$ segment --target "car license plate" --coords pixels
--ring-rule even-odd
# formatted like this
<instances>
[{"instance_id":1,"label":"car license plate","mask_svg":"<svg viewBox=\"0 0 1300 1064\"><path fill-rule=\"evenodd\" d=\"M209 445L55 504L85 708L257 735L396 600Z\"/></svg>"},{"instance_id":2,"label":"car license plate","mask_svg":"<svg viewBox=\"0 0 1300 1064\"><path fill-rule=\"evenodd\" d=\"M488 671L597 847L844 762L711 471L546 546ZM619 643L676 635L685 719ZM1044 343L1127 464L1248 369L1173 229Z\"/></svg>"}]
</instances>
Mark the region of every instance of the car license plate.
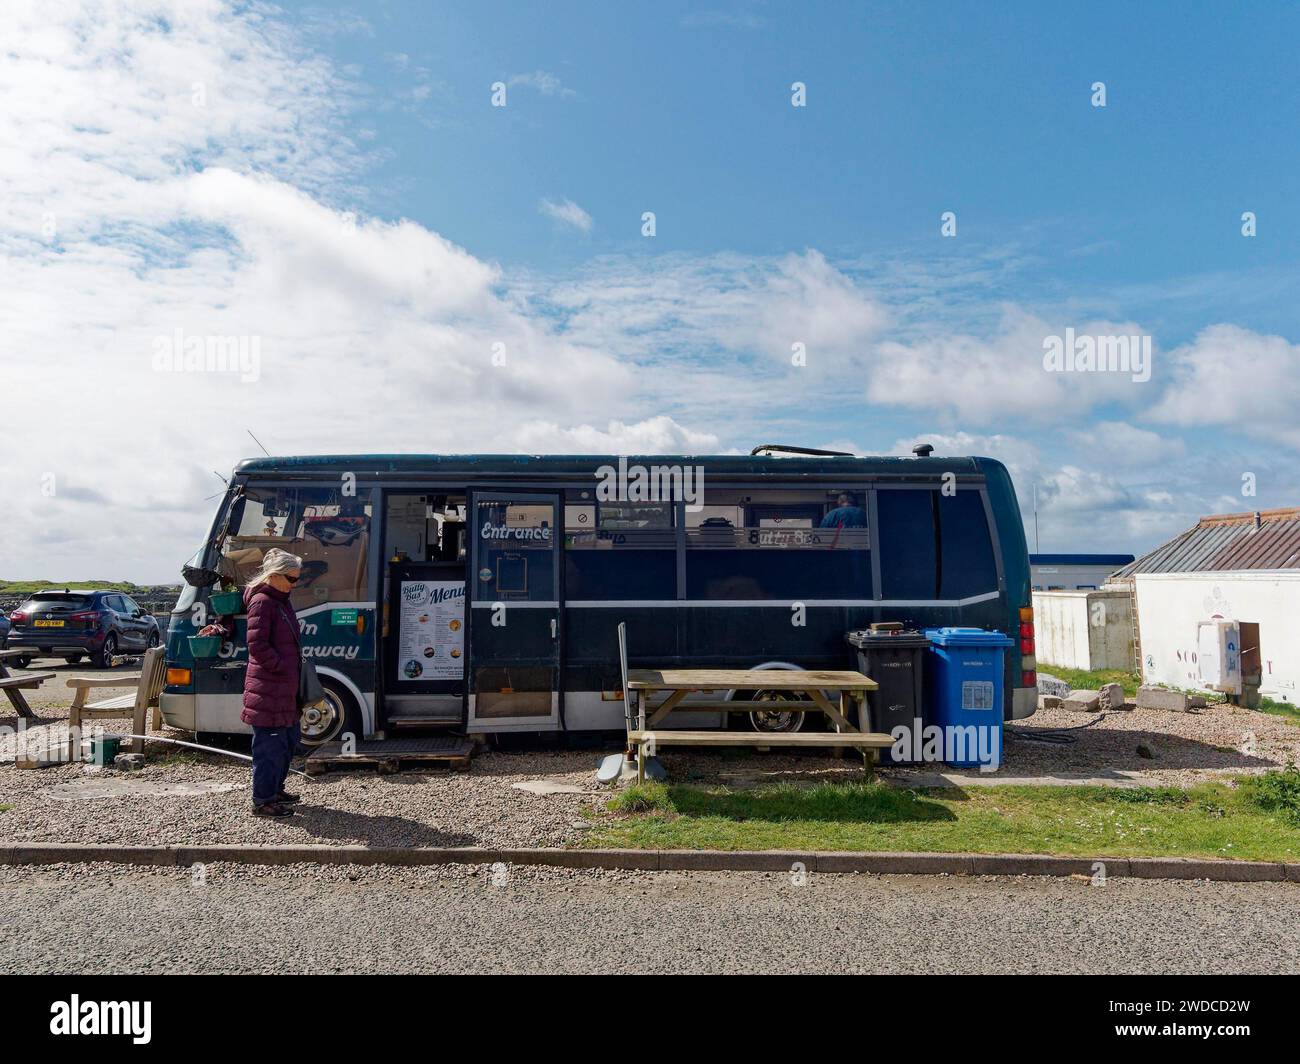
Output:
<instances>
[{"instance_id":1,"label":"car license plate","mask_svg":"<svg viewBox=\"0 0 1300 1064\"><path fill-rule=\"evenodd\" d=\"M35 627L52 628L59 628L64 627L65 623L63 620L38 620L33 621Z\"/></svg>"}]
</instances>

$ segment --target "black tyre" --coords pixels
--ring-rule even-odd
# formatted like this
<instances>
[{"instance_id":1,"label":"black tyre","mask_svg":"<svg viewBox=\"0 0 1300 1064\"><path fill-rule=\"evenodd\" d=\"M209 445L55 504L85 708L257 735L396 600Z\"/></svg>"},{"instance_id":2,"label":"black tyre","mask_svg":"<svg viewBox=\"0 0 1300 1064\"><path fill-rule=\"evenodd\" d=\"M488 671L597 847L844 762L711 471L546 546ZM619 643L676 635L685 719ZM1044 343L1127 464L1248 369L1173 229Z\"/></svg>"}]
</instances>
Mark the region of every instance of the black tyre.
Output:
<instances>
[{"instance_id":1,"label":"black tyre","mask_svg":"<svg viewBox=\"0 0 1300 1064\"><path fill-rule=\"evenodd\" d=\"M326 698L315 706L304 707L301 713L301 746L308 748L314 748L328 742L339 740L349 732L359 740L362 736L362 723L360 709L351 693L338 682L327 677L321 677L321 683Z\"/></svg>"},{"instance_id":2,"label":"black tyre","mask_svg":"<svg viewBox=\"0 0 1300 1064\"><path fill-rule=\"evenodd\" d=\"M113 659L117 654L117 639L115 634L109 633L106 637L96 662L102 668L112 668L113 664Z\"/></svg>"},{"instance_id":3,"label":"black tyre","mask_svg":"<svg viewBox=\"0 0 1300 1064\"><path fill-rule=\"evenodd\" d=\"M15 667L25 669L30 665L33 659L31 656L20 656L10 659L10 661Z\"/></svg>"},{"instance_id":4,"label":"black tyre","mask_svg":"<svg viewBox=\"0 0 1300 1064\"><path fill-rule=\"evenodd\" d=\"M748 715L751 728L756 732L777 733L794 733L803 730L807 714L796 711L781 711L780 702L800 700L793 693L781 691L758 691L751 694L738 692L736 697L751 697L754 701L772 704L772 708L752 712Z\"/></svg>"},{"instance_id":5,"label":"black tyre","mask_svg":"<svg viewBox=\"0 0 1300 1064\"><path fill-rule=\"evenodd\" d=\"M160 646L160 634L155 630L150 633L147 643L147 648L151 649Z\"/></svg>"},{"instance_id":6,"label":"black tyre","mask_svg":"<svg viewBox=\"0 0 1300 1064\"><path fill-rule=\"evenodd\" d=\"M78 664L83 660L84 656L79 654L77 655L65 655L63 659L67 664L74 665Z\"/></svg>"}]
</instances>

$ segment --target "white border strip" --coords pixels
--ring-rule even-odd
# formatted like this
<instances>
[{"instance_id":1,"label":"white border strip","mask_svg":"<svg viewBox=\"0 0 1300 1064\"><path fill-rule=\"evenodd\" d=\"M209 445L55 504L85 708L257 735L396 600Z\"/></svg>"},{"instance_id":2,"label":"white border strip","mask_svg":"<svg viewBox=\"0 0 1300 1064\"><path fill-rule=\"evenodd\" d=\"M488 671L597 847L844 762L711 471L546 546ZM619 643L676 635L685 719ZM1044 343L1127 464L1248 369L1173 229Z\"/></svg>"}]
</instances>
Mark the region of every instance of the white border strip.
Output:
<instances>
[{"instance_id":1,"label":"white border strip","mask_svg":"<svg viewBox=\"0 0 1300 1064\"><path fill-rule=\"evenodd\" d=\"M855 607L960 607L998 599L1001 592L994 591L961 599L942 600L938 599L914 600L864 599L714 600L570 600L565 603L565 608L777 608L788 609L796 601L808 607L828 607L832 608Z\"/></svg>"}]
</instances>

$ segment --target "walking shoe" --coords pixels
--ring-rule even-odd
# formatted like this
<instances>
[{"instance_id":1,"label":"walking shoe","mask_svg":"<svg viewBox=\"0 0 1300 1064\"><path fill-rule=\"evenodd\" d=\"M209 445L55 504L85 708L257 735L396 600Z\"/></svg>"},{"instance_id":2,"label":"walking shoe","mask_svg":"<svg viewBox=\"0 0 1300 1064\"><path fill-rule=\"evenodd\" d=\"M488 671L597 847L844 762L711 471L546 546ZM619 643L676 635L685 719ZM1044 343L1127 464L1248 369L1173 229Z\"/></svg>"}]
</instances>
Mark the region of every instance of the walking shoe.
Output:
<instances>
[{"instance_id":1,"label":"walking shoe","mask_svg":"<svg viewBox=\"0 0 1300 1064\"><path fill-rule=\"evenodd\" d=\"M301 799L299 795L289 793L282 790L274 800L278 803L287 805L299 803Z\"/></svg>"},{"instance_id":2,"label":"walking shoe","mask_svg":"<svg viewBox=\"0 0 1300 1064\"><path fill-rule=\"evenodd\" d=\"M288 817L293 815L293 810L275 801L259 805L255 805L252 811L254 816L271 817Z\"/></svg>"}]
</instances>

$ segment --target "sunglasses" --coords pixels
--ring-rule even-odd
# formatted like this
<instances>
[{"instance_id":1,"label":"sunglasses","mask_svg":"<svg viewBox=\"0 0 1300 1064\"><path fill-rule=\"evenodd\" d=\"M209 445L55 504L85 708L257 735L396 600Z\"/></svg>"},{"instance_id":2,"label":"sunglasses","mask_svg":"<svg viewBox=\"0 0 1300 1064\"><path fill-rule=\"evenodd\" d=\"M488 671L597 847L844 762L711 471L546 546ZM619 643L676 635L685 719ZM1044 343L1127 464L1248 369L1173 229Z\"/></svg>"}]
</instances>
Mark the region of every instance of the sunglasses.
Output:
<instances>
[{"instance_id":1,"label":"sunglasses","mask_svg":"<svg viewBox=\"0 0 1300 1064\"><path fill-rule=\"evenodd\" d=\"M290 584L295 584L300 580L300 575L296 576L292 576L281 574L283 579Z\"/></svg>"}]
</instances>

